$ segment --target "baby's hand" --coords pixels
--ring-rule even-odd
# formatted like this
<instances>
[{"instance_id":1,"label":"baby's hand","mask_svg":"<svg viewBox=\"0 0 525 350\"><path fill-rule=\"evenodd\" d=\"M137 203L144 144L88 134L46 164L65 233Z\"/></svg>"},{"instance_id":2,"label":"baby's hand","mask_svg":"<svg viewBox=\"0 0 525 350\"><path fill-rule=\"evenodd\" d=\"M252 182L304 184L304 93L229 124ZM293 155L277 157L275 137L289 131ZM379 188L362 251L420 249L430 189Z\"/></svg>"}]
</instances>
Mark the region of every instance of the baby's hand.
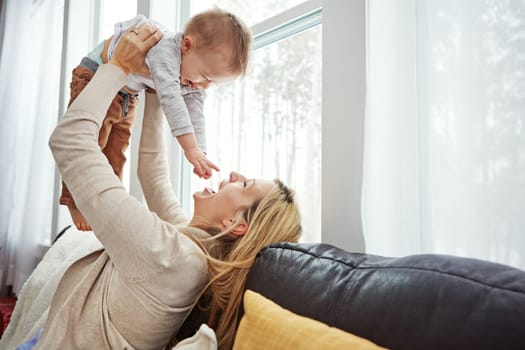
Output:
<instances>
[{"instance_id":1,"label":"baby's hand","mask_svg":"<svg viewBox=\"0 0 525 350\"><path fill-rule=\"evenodd\" d=\"M209 179L212 174L212 169L217 170L215 171L220 171L219 167L209 160L207 158L206 154L199 148L193 148L184 152L186 157L190 163L194 166L193 172L198 176L205 179Z\"/></svg>"}]
</instances>

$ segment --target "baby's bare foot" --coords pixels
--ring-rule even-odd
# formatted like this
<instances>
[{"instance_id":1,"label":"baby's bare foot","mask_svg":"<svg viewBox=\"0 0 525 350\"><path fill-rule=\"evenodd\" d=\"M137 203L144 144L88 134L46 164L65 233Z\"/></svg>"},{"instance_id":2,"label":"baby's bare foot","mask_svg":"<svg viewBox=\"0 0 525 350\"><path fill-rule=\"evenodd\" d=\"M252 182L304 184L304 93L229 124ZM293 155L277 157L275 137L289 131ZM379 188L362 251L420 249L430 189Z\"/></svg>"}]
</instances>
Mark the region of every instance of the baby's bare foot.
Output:
<instances>
[{"instance_id":1,"label":"baby's bare foot","mask_svg":"<svg viewBox=\"0 0 525 350\"><path fill-rule=\"evenodd\" d=\"M77 228L78 230L85 231L91 231L92 229L85 218L84 217L78 209L74 207L68 207L73 222Z\"/></svg>"}]
</instances>

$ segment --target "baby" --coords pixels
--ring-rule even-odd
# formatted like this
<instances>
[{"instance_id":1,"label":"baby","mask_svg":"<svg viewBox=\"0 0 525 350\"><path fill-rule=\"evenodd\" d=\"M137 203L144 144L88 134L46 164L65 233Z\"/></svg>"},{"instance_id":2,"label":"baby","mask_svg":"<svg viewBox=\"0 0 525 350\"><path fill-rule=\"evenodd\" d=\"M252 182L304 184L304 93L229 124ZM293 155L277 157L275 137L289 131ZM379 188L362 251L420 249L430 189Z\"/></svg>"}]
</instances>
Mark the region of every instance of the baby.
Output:
<instances>
[{"instance_id":1,"label":"baby","mask_svg":"<svg viewBox=\"0 0 525 350\"><path fill-rule=\"evenodd\" d=\"M135 74L129 76L127 85L116 95L108 110L99 134L99 144L117 176L122 179L122 170L126 159L124 153L128 146L131 133L131 127L135 119L138 92L145 89L149 92L156 92L172 133L182 148L187 159L194 167L193 172L200 177L207 179L212 175L212 169L219 171L219 167L206 158L205 122L203 112L203 104L206 96L205 91L211 84L229 81L245 74L252 39L249 28L236 16L219 8L215 8L196 15L191 18L182 33L174 33L164 30L164 37L147 53L146 62L150 70L151 76L147 77ZM79 66L74 69L71 85L70 105L89 82L98 66L109 61L118 42L125 32L148 20L144 16L140 15L130 20L116 24L114 35L101 43L82 60ZM88 231L92 229L76 206L67 186L63 183L60 203L68 207L73 221L79 230Z\"/></svg>"}]
</instances>

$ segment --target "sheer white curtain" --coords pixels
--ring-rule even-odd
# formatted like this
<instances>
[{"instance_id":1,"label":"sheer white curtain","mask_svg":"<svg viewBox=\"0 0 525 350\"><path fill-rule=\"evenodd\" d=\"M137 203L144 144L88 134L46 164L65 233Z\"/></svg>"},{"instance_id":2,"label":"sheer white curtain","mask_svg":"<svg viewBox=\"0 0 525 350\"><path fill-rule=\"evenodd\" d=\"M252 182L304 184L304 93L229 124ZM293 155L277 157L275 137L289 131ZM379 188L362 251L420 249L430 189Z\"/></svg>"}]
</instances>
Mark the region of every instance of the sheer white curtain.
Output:
<instances>
[{"instance_id":1,"label":"sheer white curtain","mask_svg":"<svg viewBox=\"0 0 525 350\"><path fill-rule=\"evenodd\" d=\"M0 269L2 273L2 288L5 293L5 285L12 285L14 291L18 292L24 282L35 266L39 243L43 242L50 237L51 218L53 195L54 162L47 146L47 140L57 120L63 16L63 1L51 0L8 0L4 2L5 22L3 44L1 48L0 85L0 146L0 240L1 250Z\"/></svg>"},{"instance_id":2,"label":"sheer white curtain","mask_svg":"<svg viewBox=\"0 0 525 350\"><path fill-rule=\"evenodd\" d=\"M363 204L364 233L368 252L386 255L401 255L432 252L475 257L525 268L525 2L508 0L408 0L386 1L370 0L368 4L368 67Z\"/></svg>"}]
</instances>

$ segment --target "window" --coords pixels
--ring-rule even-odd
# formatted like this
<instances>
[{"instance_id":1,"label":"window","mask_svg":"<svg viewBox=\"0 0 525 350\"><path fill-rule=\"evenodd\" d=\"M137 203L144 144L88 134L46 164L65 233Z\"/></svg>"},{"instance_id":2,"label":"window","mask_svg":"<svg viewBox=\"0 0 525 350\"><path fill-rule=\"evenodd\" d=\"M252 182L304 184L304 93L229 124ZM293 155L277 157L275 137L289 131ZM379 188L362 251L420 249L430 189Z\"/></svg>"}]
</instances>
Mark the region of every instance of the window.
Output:
<instances>
[{"instance_id":1,"label":"window","mask_svg":"<svg viewBox=\"0 0 525 350\"><path fill-rule=\"evenodd\" d=\"M190 191L185 193L186 208L192 208L190 194L207 186L217 187L221 180L228 177L230 170L237 170L249 177L279 178L296 191L303 218L303 241L320 241L321 193L321 43L322 27L318 20L313 26L303 30L296 30L288 23L295 23L310 13L297 11L294 20L280 24L282 29L268 28L264 36L255 29L264 25L256 23L254 28L254 50L251 57L249 69L244 79L210 88L205 106L209 158L220 166L222 171L210 181L201 180L192 175L185 176L186 183L190 181ZM228 9L242 17L242 13L248 14L243 20L248 24L260 19L256 14L275 13L275 4L264 2L252 6L242 1L229 0L213 3L195 2L200 6L192 6L192 15L216 4L222 8ZM282 17L290 18L291 9ZM286 2L276 2L285 9ZM286 30L292 30L297 33L292 36ZM185 174L191 174L191 170L186 168ZM277 16L271 20L277 23Z\"/></svg>"},{"instance_id":2,"label":"window","mask_svg":"<svg viewBox=\"0 0 525 350\"><path fill-rule=\"evenodd\" d=\"M122 1L93 0L85 3L70 4L69 32L80 33L69 39L66 60L67 71L65 75L64 104L68 102L70 71L88 51L101 40L112 35L114 23L132 18L137 13L141 13L165 25L172 30L180 30L187 19L192 15L215 5L236 13L253 29L255 41L249 69L244 79L209 89L205 109L208 133L208 151L210 159L216 161L223 171L208 182L194 176L186 161L182 161L182 173L176 171L182 156L173 150L178 146L169 146L169 154L172 164L172 182L179 185L179 193L183 206L190 216L193 206L191 194L205 186L217 187L219 181L228 176L230 170L238 170L250 177L279 178L296 191L303 218L304 241L320 241L321 225L321 60L322 49L321 0L302 1L298 0L272 1L250 4L240 0L200 1L181 0L176 2L164 0L148 1L137 0L130 4ZM140 123L138 119L134 126L123 182L133 195L140 196L140 189L134 173ZM60 206L57 228L65 227L70 221L67 211Z\"/></svg>"},{"instance_id":3,"label":"window","mask_svg":"<svg viewBox=\"0 0 525 350\"><path fill-rule=\"evenodd\" d=\"M214 6L218 6L235 14L241 18L248 26L252 26L280 13L304 2L304 0L269 0L247 3L246 1L238 0L221 0L217 1L211 0L196 0L191 2L191 13L194 14Z\"/></svg>"}]
</instances>

